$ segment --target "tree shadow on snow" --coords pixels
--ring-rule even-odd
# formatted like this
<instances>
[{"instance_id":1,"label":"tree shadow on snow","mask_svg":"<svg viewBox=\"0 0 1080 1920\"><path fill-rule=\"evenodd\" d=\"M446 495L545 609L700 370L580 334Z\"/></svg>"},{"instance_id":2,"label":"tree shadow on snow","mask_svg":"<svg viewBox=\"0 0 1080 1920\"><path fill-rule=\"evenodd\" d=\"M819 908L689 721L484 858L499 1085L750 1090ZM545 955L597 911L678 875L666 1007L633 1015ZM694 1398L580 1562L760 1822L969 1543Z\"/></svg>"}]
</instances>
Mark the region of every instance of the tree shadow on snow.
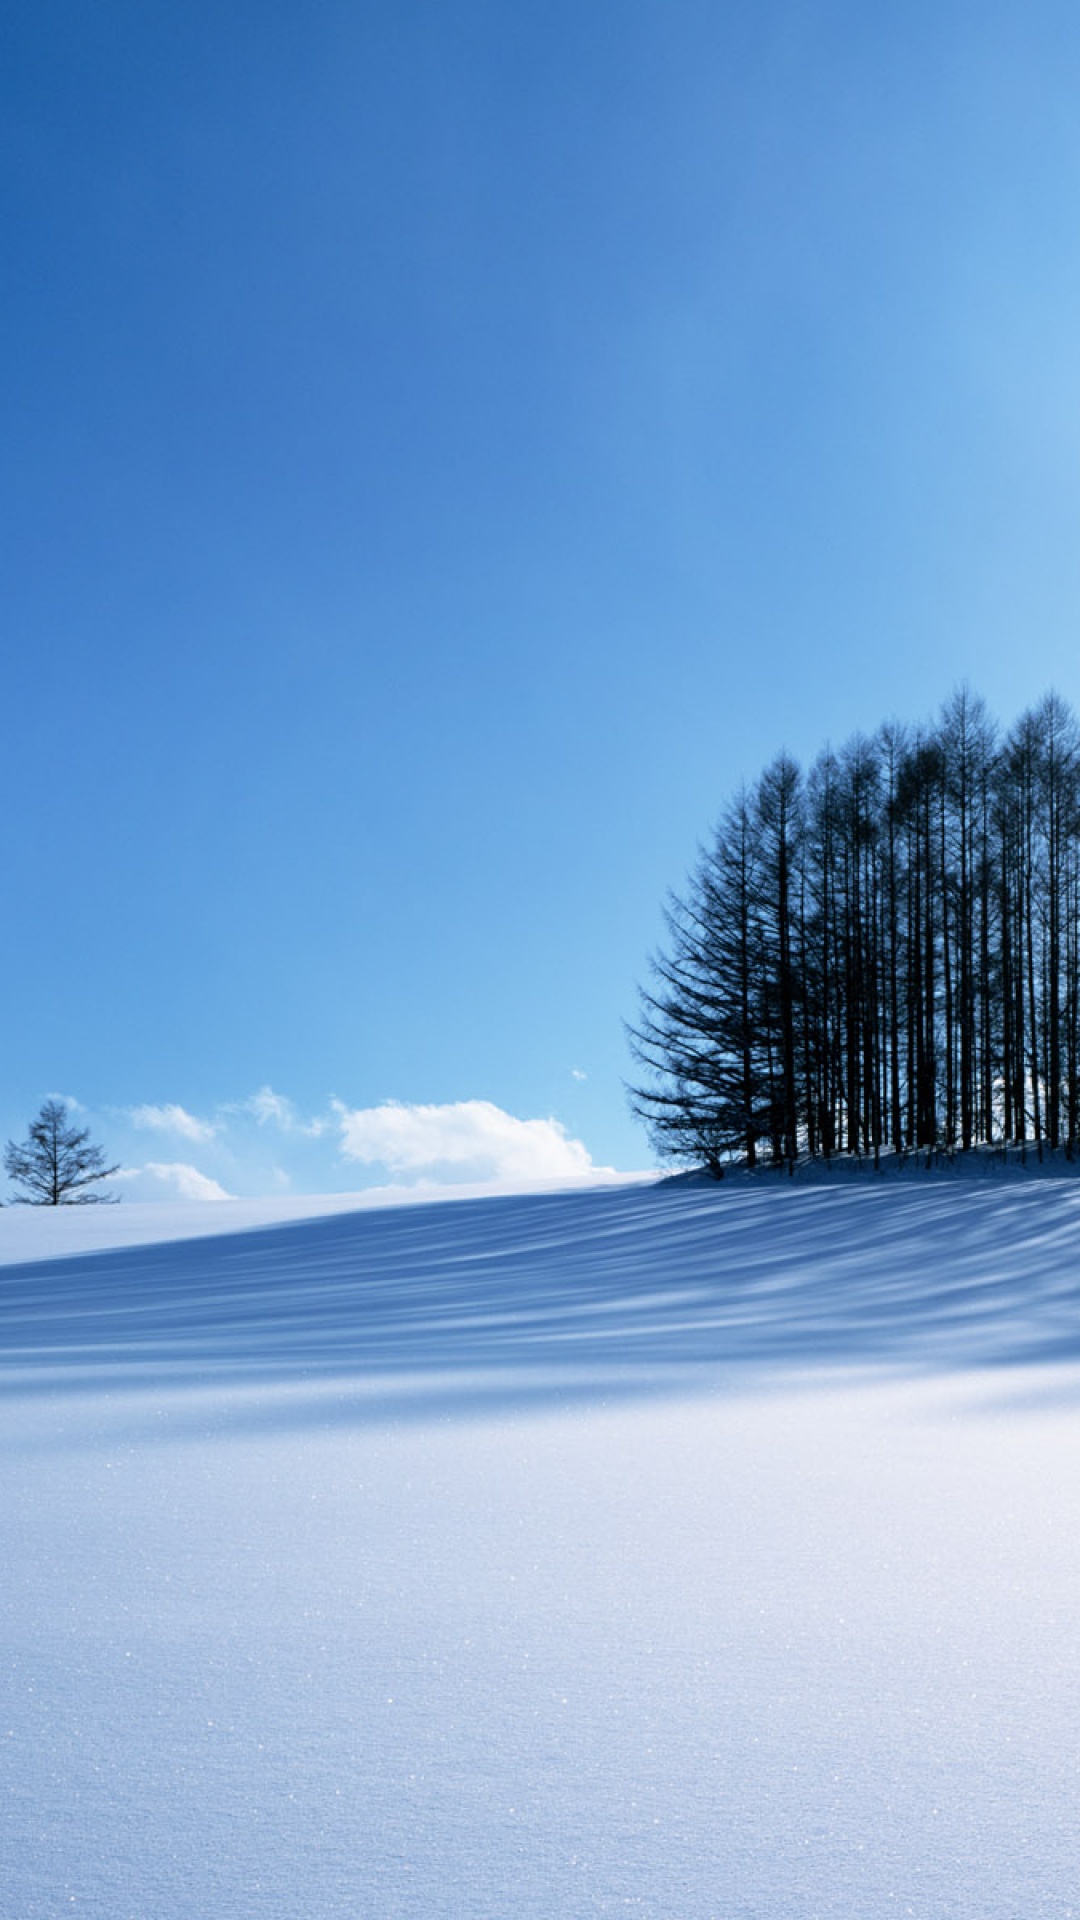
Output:
<instances>
[{"instance_id":1,"label":"tree shadow on snow","mask_svg":"<svg viewBox=\"0 0 1080 1920\"><path fill-rule=\"evenodd\" d=\"M836 1367L944 1370L1072 1362L1080 1357L1080 1186L1065 1178L1029 1184L763 1188L649 1186L464 1202L345 1215L240 1234L0 1268L0 1358L7 1398L40 1401L120 1399L139 1409L139 1426L281 1425L449 1417L726 1385L736 1389L799 1368L811 1378Z\"/></svg>"}]
</instances>

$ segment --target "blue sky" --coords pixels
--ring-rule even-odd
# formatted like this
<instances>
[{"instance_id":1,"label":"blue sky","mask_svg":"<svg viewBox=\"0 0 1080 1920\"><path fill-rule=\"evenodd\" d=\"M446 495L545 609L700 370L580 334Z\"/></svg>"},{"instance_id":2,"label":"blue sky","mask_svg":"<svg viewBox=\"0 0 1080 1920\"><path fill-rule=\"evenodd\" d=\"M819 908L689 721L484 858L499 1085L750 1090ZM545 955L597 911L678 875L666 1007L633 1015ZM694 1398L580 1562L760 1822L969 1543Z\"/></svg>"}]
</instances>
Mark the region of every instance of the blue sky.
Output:
<instances>
[{"instance_id":1,"label":"blue sky","mask_svg":"<svg viewBox=\"0 0 1080 1920\"><path fill-rule=\"evenodd\" d=\"M560 1151L620 1169L648 1164L647 1144L625 1109L623 1023L661 929L660 906L733 789L784 745L803 758L857 728L932 711L966 678L1007 721L1050 685L1079 701L1080 20L1065 6L619 3L131 5L38 1L6 8L0 38L2 104L5 750L0 759L6 908L0 1130L18 1134L46 1092L77 1098L125 1166L189 1167L229 1191L347 1187L451 1168L516 1175L529 1153L513 1123L558 1123L534 1139L538 1172L556 1170Z\"/></svg>"}]
</instances>

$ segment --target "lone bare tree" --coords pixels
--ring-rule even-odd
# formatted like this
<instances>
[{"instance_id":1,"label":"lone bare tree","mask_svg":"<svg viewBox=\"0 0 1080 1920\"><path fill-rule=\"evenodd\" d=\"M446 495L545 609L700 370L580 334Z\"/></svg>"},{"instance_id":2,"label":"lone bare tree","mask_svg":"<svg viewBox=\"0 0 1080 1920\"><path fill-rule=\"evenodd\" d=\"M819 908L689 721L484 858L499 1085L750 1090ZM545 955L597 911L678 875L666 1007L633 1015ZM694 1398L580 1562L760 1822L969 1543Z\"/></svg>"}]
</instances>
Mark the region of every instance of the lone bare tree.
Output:
<instances>
[{"instance_id":1,"label":"lone bare tree","mask_svg":"<svg viewBox=\"0 0 1080 1920\"><path fill-rule=\"evenodd\" d=\"M89 1142L89 1129L68 1126L66 1106L56 1099L46 1100L30 1126L27 1140L20 1145L9 1140L3 1157L7 1174L21 1191L15 1195L16 1203L36 1205L81 1205L114 1201L120 1197L96 1191L97 1185L118 1172L118 1166L106 1166L104 1149Z\"/></svg>"}]
</instances>

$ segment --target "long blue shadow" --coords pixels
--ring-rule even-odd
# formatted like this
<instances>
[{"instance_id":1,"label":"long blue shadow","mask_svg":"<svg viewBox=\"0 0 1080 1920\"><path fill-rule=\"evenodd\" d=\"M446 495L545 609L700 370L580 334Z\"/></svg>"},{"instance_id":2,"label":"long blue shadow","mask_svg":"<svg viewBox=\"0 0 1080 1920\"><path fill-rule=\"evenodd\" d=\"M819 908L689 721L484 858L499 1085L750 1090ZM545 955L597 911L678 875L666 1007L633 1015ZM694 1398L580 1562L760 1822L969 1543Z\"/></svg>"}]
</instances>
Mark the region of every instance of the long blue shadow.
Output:
<instances>
[{"instance_id":1,"label":"long blue shadow","mask_svg":"<svg viewBox=\"0 0 1080 1920\"><path fill-rule=\"evenodd\" d=\"M640 1187L465 1202L348 1215L202 1240L0 1268L0 1376L9 1395L180 1394L229 1388L236 1419L357 1420L529 1405L666 1390L713 1376L851 1364L942 1369L1061 1362L1080 1358L1080 1187L1064 1179L986 1187L940 1182L804 1188Z\"/></svg>"}]
</instances>

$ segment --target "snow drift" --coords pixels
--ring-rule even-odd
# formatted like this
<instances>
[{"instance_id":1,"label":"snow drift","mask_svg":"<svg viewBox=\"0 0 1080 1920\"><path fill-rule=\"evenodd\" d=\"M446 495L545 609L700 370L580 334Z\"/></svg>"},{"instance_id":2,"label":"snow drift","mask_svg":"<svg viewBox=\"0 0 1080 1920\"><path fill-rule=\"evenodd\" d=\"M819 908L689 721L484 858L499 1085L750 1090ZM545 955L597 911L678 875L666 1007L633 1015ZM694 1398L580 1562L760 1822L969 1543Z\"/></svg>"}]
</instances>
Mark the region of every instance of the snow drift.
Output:
<instances>
[{"instance_id":1,"label":"snow drift","mask_svg":"<svg viewBox=\"0 0 1080 1920\"><path fill-rule=\"evenodd\" d=\"M373 1915L486 1920L621 1913L684 1920L1072 1912L1080 1611L1077 1462L1080 1186L1053 1180L798 1188L655 1186L494 1199L337 1217L1 1268L2 1425L4 1909L24 1920L203 1920Z\"/></svg>"}]
</instances>

